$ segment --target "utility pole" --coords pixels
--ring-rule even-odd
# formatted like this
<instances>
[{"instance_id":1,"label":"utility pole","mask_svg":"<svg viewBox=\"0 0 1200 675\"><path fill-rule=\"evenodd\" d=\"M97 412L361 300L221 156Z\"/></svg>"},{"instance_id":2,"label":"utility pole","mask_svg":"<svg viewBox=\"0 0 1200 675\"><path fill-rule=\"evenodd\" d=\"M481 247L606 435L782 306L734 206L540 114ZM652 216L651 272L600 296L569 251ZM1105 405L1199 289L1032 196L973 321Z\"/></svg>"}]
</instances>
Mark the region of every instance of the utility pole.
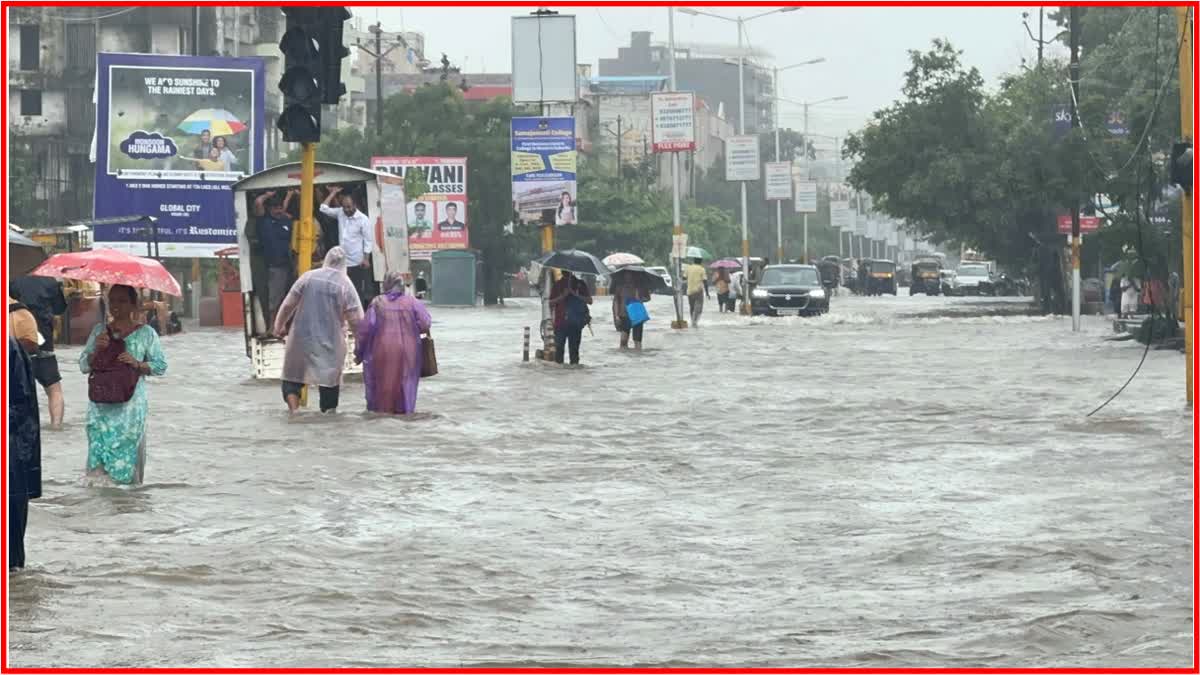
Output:
<instances>
[{"instance_id":1,"label":"utility pole","mask_svg":"<svg viewBox=\"0 0 1200 675\"><path fill-rule=\"evenodd\" d=\"M1071 218L1072 220L1071 231L1072 303L1072 332L1079 332L1081 327L1080 309L1081 293L1080 248L1080 217L1079 196L1077 193L1072 200ZM1080 40L1079 7L1073 4L1069 9L1069 36L1071 56L1069 72L1072 95L1072 124L1077 128L1081 128L1078 109L1080 78L1079 47Z\"/></svg>"},{"instance_id":2,"label":"utility pole","mask_svg":"<svg viewBox=\"0 0 1200 675\"><path fill-rule=\"evenodd\" d=\"M673 219L673 235L680 238L684 233L681 218L680 189L680 174L679 151L671 152ZM682 257L675 257L673 295L676 317L671 327L675 329L686 329L689 325L683 318L682 288L680 284L682 275ZM671 92L675 92L677 87L675 52L674 23L674 8L669 6L668 10L669 50L669 86Z\"/></svg>"},{"instance_id":3,"label":"utility pole","mask_svg":"<svg viewBox=\"0 0 1200 675\"><path fill-rule=\"evenodd\" d=\"M618 114L617 121L617 126L616 155L617 161L616 165L618 182L619 186L623 188L622 153L623 138L622 123L622 117Z\"/></svg>"},{"instance_id":4,"label":"utility pole","mask_svg":"<svg viewBox=\"0 0 1200 675\"><path fill-rule=\"evenodd\" d=\"M776 200L777 240L777 262L781 265L784 261L784 251L782 229L782 200ZM774 102L775 118L774 123L775 159L776 162L781 162L779 107L778 101ZM773 84L776 96L779 96L779 69L776 65L773 72Z\"/></svg>"},{"instance_id":5,"label":"utility pole","mask_svg":"<svg viewBox=\"0 0 1200 675\"><path fill-rule=\"evenodd\" d=\"M376 131L377 137L381 137L384 131L383 114L384 102L382 76L382 60L395 49L405 44L403 38L398 38L397 42L384 51L382 43L383 33L381 22L378 22L367 29L375 35L375 51L371 50L356 41L356 47L375 60L376 90Z\"/></svg>"},{"instance_id":6,"label":"utility pole","mask_svg":"<svg viewBox=\"0 0 1200 675\"><path fill-rule=\"evenodd\" d=\"M1181 197L1182 216L1183 280L1183 310L1185 325L1185 342L1187 397L1189 406L1193 405L1194 389L1193 362L1193 285L1194 281L1193 228L1192 177L1188 175L1188 188ZM1186 5L1175 8L1181 45L1177 56L1178 60L1182 136L1192 140L1194 121L1193 27L1194 19Z\"/></svg>"}]
</instances>

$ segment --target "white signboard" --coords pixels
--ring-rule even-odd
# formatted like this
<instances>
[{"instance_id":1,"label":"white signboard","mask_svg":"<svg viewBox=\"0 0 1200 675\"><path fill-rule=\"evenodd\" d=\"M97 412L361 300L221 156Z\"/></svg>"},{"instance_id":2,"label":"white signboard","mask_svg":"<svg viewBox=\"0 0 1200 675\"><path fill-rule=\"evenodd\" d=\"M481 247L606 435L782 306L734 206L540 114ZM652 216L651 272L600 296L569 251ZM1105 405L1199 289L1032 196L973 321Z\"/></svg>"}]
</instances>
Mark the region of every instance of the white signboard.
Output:
<instances>
[{"instance_id":1,"label":"white signboard","mask_svg":"<svg viewBox=\"0 0 1200 675\"><path fill-rule=\"evenodd\" d=\"M687 246L688 248L688 234L672 235L672 252L671 257L676 259L685 257Z\"/></svg>"},{"instance_id":2,"label":"white signboard","mask_svg":"<svg viewBox=\"0 0 1200 675\"><path fill-rule=\"evenodd\" d=\"M725 140L726 181L756 181L760 179L759 141L756 135L734 135Z\"/></svg>"},{"instance_id":3,"label":"white signboard","mask_svg":"<svg viewBox=\"0 0 1200 675\"><path fill-rule=\"evenodd\" d=\"M803 180L795 182L795 199L794 204L796 213L816 213L818 205L818 187L816 181Z\"/></svg>"},{"instance_id":4,"label":"white signboard","mask_svg":"<svg viewBox=\"0 0 1200 675\"><path fill-rule=\"evenodd\" d=\"M855 224L854 226L856 234L869 238L871 233L869 221L866 214L859 214L855 212Z\"/></svg>"},{"instance_id":5,"label":"white signboard","mask_svg":"<svg viewBox=\"0 0 1200 675\"><path fill-rule=\"evenodd\" d=\"M854 228L854 213L850 208L850 203L847 201L830 201L830 214L831 226L843 231L852 231Z\"/></svg>"},{"instance_id":6,"label":"white signboard","mask_svg":"<svg viewBox=\"0 0 1200 675\"><path fill-rule=\"evenodd\" d=\"M694 94L689 92L651 93L652 141L653 152L666 152L690 151L696 149L695 118L695 103Z\"/></svg>"},{"instance_id":7,"label":"white signboard","mask_svg":"<svg viewBox=\"0 0 1200 675\"><path fill-rule=\"evenodd\" d=\"M899 238L898 234L894 228L889 227L886 234L887 244L890 246L895 247L899 245Z\"/></svg>"},{"instance_id":8,"label":"white signboard","mask_svg":"<svg viewBox=\"0 0 1200 675\"><path fill-rule=\"evenodd\" d=\"M770 200L787 200L792 198L791 190L792 186L791 167L791 162L768 162L765 166L765 199Z\"/></svg>"},{"instance_id":9,"label":"white signboard","mask_svg":"<svg viewBox=\"0 0 1200 675\"><path fill-rule=\"evenodd\" d=\"M578 98L579 88L576 67L576 35L575 16L558 14L542 15L513 16L511 36L513 77L513 103L575 102Z\"/></svg>"}]
</instances>

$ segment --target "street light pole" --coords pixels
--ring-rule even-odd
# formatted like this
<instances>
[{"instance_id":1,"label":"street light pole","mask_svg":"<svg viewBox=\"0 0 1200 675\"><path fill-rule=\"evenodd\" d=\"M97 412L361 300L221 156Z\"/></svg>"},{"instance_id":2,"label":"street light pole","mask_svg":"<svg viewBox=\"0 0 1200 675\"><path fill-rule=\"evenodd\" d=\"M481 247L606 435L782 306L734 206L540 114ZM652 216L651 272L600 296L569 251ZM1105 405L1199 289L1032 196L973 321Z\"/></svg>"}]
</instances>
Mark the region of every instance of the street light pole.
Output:
<instances>
[{"instance_id":1,"label":"street light pole","mask_svg":"<svg viewBox=\"0 0 1200 675\"><path fill-rule=\"evenodd\" d=\"M684 234L681 218L679 175L680 171L679 152L674 150L671 154L673 216L673 233L676 238ZM687 328L688 324L683 318L682 309L682 256L675 257L674 274L674 300L676 319L671 326L676 329L682 329ZM669 53L669 86L671 92L675 92L677 88L675 53L674 20L674 7L668 7Z\"/></svg>"},{"instance_id":2,"label":"street light pole","mask_svg":"<svg viewBox=\"0 0 1200 675\"><path fill-rule=\"evenodd\" d=\"M749 259L750 250L748 236L748 211L746 181L739 181L740 187L742 239L743 267L743 276L742 283L743 297L742 314L751 314ZM737 19L738 43L738 75L739 135L745 136L744 95L743 19L740 15Z\"/></svg>"},{"instance_id":3,"label":"street light pole","mask_svg":"<svg viewBox=\"0 0 1200 675\"><path fill-rule=\"evenodd\" d=\"M776 200L777 238L777 263L781 265L784 261L784 251L782 231L782 200ZM778 104L775 104L774 136L775 146L775 162L781 162L779 108ZM777 96L779 92L779 75L780 69L776 66L774 70L773 83Z\"/></svg>"},{"instance_id":4,"label":"street light pole","mask_svg":"<svg viewBox=\"0 0 1200 675\"><path fill-rule=\"evenodd\" d=\"M806 177L808 176L811 169L809 163L807 148L809 140L809 103L804 103L803 130L803 136ZM805 213L803 219L803 257L802 262L806 264L809 262L808 221L808 214ZM840 233L839 235L839 249L840 247Z\"/></svg>"},{"instance_id":5,"label":"street light pole","mask_svg":"<svg viewBox=\"0 0 1200 675\"><path fill-rule=\"evenodd\" d=\"M822 63L826 60L822 57L781 68L775 67L773 80L776 92L775 99L775 162L781 162L779 107L778 101L782 100L779 96L780 91L779 76L780 72L807 65ZM782 232L782 204L781 200L776 200L777 232L778 243L777 258L779 263L784 263L784 250ZM804 130L805 136L802 148L805 159L805 165L807 170L807 123ZM803 215L805 226L805 240L804 255L807 260L807 213Z\"/></svg>"}]
</instances>

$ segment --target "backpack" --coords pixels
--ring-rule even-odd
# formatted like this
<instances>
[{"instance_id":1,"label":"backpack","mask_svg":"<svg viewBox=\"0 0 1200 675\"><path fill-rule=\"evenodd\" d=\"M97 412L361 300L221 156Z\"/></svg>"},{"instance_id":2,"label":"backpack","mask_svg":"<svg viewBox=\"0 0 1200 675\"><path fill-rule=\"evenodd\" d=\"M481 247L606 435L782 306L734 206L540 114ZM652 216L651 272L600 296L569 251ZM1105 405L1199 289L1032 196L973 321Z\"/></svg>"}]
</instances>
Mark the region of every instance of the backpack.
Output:
<instances>
[{"instance_id":1,"label":"backpack","mask_svg":"<svg viewBox=\"0 0 1200 675\"><path fill-rule=\"evenodd\" d=\"M581 330L591 323L590 310L586 302L581 298L575 295L570 295L566 301L566 306L565 323L568 328Z\"/></svg>"}]
</instances>

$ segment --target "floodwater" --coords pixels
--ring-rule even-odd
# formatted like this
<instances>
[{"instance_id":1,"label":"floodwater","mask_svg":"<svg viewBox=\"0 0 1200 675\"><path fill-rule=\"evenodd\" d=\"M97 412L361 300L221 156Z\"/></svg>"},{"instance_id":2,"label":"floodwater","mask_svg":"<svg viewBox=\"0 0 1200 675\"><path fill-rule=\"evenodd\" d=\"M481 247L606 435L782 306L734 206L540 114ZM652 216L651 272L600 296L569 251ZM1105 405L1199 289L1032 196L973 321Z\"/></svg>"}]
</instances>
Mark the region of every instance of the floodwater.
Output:
<instances>
[{"instance_id":1,"label":"floodwater","mask_svg":"<svg viewBox=\"0 0 1200 675\"><path fill-rule=\"evenodd\" d=\"M520 361L522 327L537 324L537 301L519 299L500 309L433 309L441 375L423 382L417 419L366 417L359 383L344 388L342 413L288 418L276 384L251 382L240 331L198 330L164 339L170 372L151 386L152 427L145 486L133 489L83 487L85 379L70 367L78 349L63 349L69 428L44 435L45 497L32 505L27 568L11 577L11 666L875 666L1187 666L1192 658L1193 424L1184 404L1184 361L1178 352L1152 351L1130 389L1093 419L1084 416L1124 382L1142 354L1141 344L1105 342L1107 321L1087 317L1082 334L1070 333L1070 319L1027 316L1014 300L905 297L837 298L829 316L754 320L707 311L699 331L671 332L669 299L655 299L643 354L618 352L604 297L597 300L595 337L585 334L581 370Z\"/></svg>"}]
</instances>

